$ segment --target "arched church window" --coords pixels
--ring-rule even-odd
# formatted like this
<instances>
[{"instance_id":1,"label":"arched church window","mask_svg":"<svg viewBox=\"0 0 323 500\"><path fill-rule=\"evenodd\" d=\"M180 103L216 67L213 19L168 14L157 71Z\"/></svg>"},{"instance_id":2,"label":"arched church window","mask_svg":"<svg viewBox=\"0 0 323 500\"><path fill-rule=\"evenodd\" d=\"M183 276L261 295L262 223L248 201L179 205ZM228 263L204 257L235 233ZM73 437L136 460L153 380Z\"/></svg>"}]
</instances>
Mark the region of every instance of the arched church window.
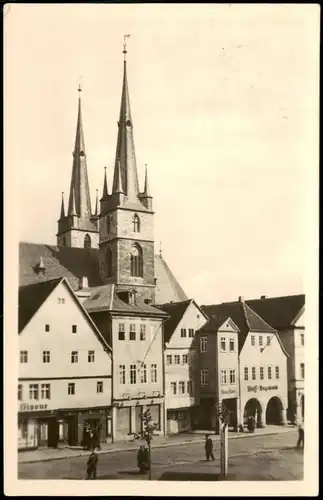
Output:
<instances>
[{"instance_id":1,"label":"arched church window","mask_svg":"<svg viewBox=\"0 0 323 500\"><path fill-rule=\"evenodd\" d=\"M91 238L89 234L86 234L84 240L84 248L91 248Z\"/></svg>"},{"instance_id":2,"label":"arched church window","mask_svg":"<svg viewBox=\"0 0 323 500\"><path fill-rule=\"evenodd\" d=\"M132 248L130 257L131 263L131 276L136 277L142 277L143 273L143 264L142 251L141 247L137 244L134 244Z\"/></svg>"},{"instance_id":3,"label":"arched church window","mask_svg":"<svg viewBox=\"0 0 323 500\"><path fill-rule=\"evenodd\" d=\"M136 213L133 217L133 232L140 232L140 219L138 215Z\"/></svg>"},{"instance_id":4,"label":"arched church window","mask_svg":"<svg viewBox=\"0 0 323 500\"><path fill-rule=\"evenodd\" d=\"M109 215L106 220L106 228L107 234L109 237L111 230L111 218Z\"/></svg>"},{"instance_id":5,"label":"arched church window","mask_svg":"<svg viewBox=\"0 0 323 500\"><path fill-rule=\"evenodd\" d=\"M108 247L107 250L106 254L107 270L107 277L112 277L112 251L110 247Z\"/></svg>"}]
</instances>

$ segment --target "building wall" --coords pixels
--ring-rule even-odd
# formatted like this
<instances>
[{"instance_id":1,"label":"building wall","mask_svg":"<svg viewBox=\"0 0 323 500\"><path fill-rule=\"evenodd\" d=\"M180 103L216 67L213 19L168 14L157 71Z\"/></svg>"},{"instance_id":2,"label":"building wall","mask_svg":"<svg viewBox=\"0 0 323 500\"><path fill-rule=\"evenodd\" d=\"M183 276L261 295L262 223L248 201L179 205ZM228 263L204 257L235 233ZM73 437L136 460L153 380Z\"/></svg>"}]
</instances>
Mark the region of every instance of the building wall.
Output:
<instances>
[{"instance_id":1,"label":"building wall","mask_svg":"<svg viewBox=\"0 0 323 500\"><path fill-rule=\"evenodd\" d=\"M87 234L91 237L91 248L99 248L99 232L94 232L88 231L75 229L71 229L66 232L57 235L57 242L58 246L64 246L76 248L84 248L84 239Z\"/></svg>"},{"instance_id":2,"label":"building wall","mask_svg":"<svg viewBox=\"0 0 323 500\"><path fill-rule=\"evenodd\" d=\"M217 392L220 400L239 397L239 372L238 349L238 333L232 329L228 330L221 327L216 336L218 357L217 358L218 362L217 367L218 377L218 388ZM226 342L226 347L224 351L221 347L221 338L225 338ZM221 374L221 370L226 372L227 381L222 381ZM234 350L230 352L230 339L233 339L234 343ZM230 380L230 370L234 370L234 382Z\"/></svg>"}]
</instances>

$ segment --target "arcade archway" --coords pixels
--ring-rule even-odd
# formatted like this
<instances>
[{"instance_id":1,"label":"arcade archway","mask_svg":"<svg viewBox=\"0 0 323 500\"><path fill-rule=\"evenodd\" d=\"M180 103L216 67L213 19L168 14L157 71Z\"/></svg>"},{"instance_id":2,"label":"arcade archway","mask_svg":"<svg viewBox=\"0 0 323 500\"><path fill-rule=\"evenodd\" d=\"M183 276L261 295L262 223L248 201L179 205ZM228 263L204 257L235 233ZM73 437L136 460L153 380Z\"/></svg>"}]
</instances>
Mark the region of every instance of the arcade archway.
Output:
<instances>
[{"instance_id":1,"label":"arcade archway","mask_svg":"<svg viewBox=\"0 0 323 500\"><path fill-rule=\"evenodd\" d=\"M270 398L267 404L266 413L266 424L269 425L281 425L283 406L282 402L280 398L276 396L275 396L271 398Z\"/></svg>"},{"instance_id":2,"label":"arcade archway","mask_svg":"<svg viewBox=\"0 0 323 500\"><path fill-rule=\"evenodd\" d=\"M262 407L259 401L255 398L250 398L247 402L244 409L244 413L243 417L244 425L247 425L248 421L248 418L251 416L255 417L257 427L258 426L260 426L262 421Z\"/></svg>"}]
</instances>

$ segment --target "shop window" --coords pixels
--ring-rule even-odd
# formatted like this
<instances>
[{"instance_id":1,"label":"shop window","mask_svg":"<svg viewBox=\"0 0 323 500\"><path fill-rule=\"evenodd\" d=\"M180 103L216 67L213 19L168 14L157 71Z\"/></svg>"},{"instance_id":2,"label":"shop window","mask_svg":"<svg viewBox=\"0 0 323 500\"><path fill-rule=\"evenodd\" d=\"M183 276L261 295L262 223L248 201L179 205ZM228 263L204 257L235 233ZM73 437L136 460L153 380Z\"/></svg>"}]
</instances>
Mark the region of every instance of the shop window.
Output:
<instances>
[{"instance_id":1,"label":"shop window","mask_svg":"<svg viewBox=\"0 0 323 500\"><path fill-rule=\"evenodd\" d=\"M256 367L252 367L252 380L256 380Z\"/></svg>"},{"instance_id":2,"label":"shop window","mask_svg":"<svg viewBox=\"0 0 323 500\"><path fill-rule=\"evenodd\" d=\"M147 369L146 364L143 364L141 368L141 383L147 383Z\"/></svg>"},{"instance_id":3,"label":"shop window","mask_svg":"<svg viewBox=\"0 0 323 500\"><path fill-rule=\"evenodd\" d=\"M208 384L208 369L202 369L200 372L200 378L201 386L207 386Z\"/></svg>"},{"instance_id":4,"label":"shop window","mask_svg":"<svg viewBox=\"0 0 323 500\"><path fill-rule=\"evenodd\" d=\"M166 357L166 361L167 365L171 365L172 363L172 355L167 355Z\"/></svg>"},{"instance_id":5,"label":"shop window","mask_svg":"<svg viewBox=\"0 0 323 500\"><path fill-rule=\"evenodd\" d=\"M28 361L28 351L24 350L22 351L20 351L20 363L27 363Z\"/></svg>"},{"instance_id":6,"label":"shop window","mask_svg":"<svg viewBox=\"0 0 323 500\"><path fill-rule=\"evenodd\" d=\"M130 324L130 329L129 338L131 341L135 341L136 339L136 325L134 324Z\"/></svg>"},{"instance_id":7,"label":"shop window","mask_svg":"<svg viewBox=\"0 0 323 500\"><path fill-rule=\"evenodd\" d=\"M145 324L141 324L140 327L140 339L141 341L145 341L146 339L146 326Z\"/></svg>"},{"instance_id":8,"label":"shop window","mask_svg":"<svg viewBox=\"0 0 323 500\"><path fill-rule=\"evenodd\" d=\"M270 366L268 366L268 378L269 380L272 379L272 367Z\"/></svg>"},{"instance_id":9,"label":"shop window","mask_svg":"<svg viewBox=\"0 0 323 500\"><path fill-rule=\"evenodd\" d=\"M185 338L187 336L187 332L185 328L182 328L181 331L181 338Z\"/></svg>"},{"instance_id":10,"label":"shop window","mask_svg":"<svg viewBox=\"0 0 323 500\"><path fill-rule=\"evenodd\" d=\"M28 436L28 419L23 419L19 424L19 430L23 439L26 439Z\"/></svg>"},{"instance_id":11,"label":"shop window","mask_svg":"<svg viewBox=\"0 0 323 500\"><path fill-rule=\"evenodd\" d=\"M229 348L230 352L234 352L235 350L235 342L234 338L230 338L229 344Z\"/></svg>"},{"instance_id":12,"label":"shop window","mask_svg":"<svg viewBox=\"0 0 323 500\"><path fill-rule=\"evenodd\" d=\"M189 337L192 338L194 337L194 329L190 328L188 329Z\"/></svg>"},{"instance_id":13,"label":"shop window","mask_svg":"<svg viewBox=\"0 0 323 500\"><path fill-rule=\"evenodd\" d=\"M125 365L119 365L119 377L120 383L121 385L125 385L126 381L126 374Z\"/></svg>"},{"instance_id":14,"label":"shop window","mask_svg":"<svg viewBox=\"0 0 323 500\"><path fill-rule=\"evenodd\" d=\"M29 387L29 399L32 400L38 400L39 398L39 388L38 384L30 384Z\"/></svg>"},{"instance_id":15,"label":"shop window","mask_svg":"<svg viewBox=\"0 0 323 500\"><path fill-rule=\"evenodd\" d=\"M43 441L47 441L48 437L48 424L44 422L43 421L40 425L40 440Z\"/></svg>"},{"instance_id":16,"label":"shop window","mask_svg":"<svg viewBox=\"0 0 323 500\"><path fill-rule=\"evenodd\" d=\"M248 367L244 367L244 380L247 381L248 381Z\"/></svg>"},{"instance_id":17,"label":"shop window","mask_svg":"<svg viewBox=\"0 0 323 500\"><path fill-rule=\"evenodd\" d=\"M171 385L172 394L175 395L176 395L177 391L177 383L175 382L171 382L170 386Z\"/></svg>"},{"instance_id":18,"label":"shop window","mask_svg":"<svg viewBox=\"0 0 323 500\"><path fill-rule=\"evenodd\" d=\"M200 352L202 353L207 352L207 336L206 338L205 336L200 338Z\"/></svg>"},{"instance_id":19,"label":"shop window","mask_svg":"<svg viewBox=\"0 0 323 500\"><path fill-rule=\"evenodd\" d=\"M77 333L77 325L72 325L72 333L75 334Z\"/></svg>"},{"instance_id":20,"label":"shop window","mask_svg":"<svg viewBox=\"0 0 323 500\"><path fill-rule=\"evenodd\" d=\"M279 374L280 376L279 371L279 366L277 366L276 365L275 370L276 379L279 379Z\"/></svg>"},{"instance_id":21,"label":"shop window","mask_svg":"<svg viewBox=\"0 0 323 500\"><path fill-rule=\"evenodd\" d=\"M42 355L43 357L43 363L50 363L50 351L43 351Z\"/></svg>"},{"instance_id":22,"label":"shop window","mask_svg":"<svg viewBox=\"0 0 323 500\"><path fill-rule=\"evenodd\" d=\"M227 370L221 370L221 384L223 385L227 384L228 380L227 382Z\"/></svg>"},{"instance_id":23,"label":"shop window","mask_svg":"<svg viewBox=\"0 0 323 500\"><path fill-rule=\"evenodd\" d=\"M123 323L119 323L119 327L118 338L120 340L125 340L125 324Z\"/></svg>"},{"instance_id":24,"label":"shop window","mask_svg":"<svg viewBox=\"0 0 323 500\"><path fill-rule=\"evenodd\" d=\"M68 383L68 395L75 395L75 383Z\"/></svg>"},{"instance_id":25,"label":"shop window","mask_svg":"<svg viewBox=\"0 0 323 500\"><path fill-rule=\"evenodd\" d=\"M187 364L188 362L188 356L187 354L183 354L182 357L182 362L183 364Z\"/></svg>"},{"instance_id":26,"label":"shop window","mask_svg":"<svg viewBox=\"0 0 323 500\"><path fill-rule=\"evenodd\" d=\"M50 400L51 398L50 388L50 384L41 384L41 399L43 399Z\"/></svg>"},{"instance_id":27,"label":"shop window","mask_svg":"<svg viewBox=\"0 0 323 500\"><path fill-rule=\"evenodd\" d=\"M23 399L23 386L22 384L18 384L18 401L22 401Z\"/></svg>"},{"instance_id":28,"label":"shop window","mask_svg":"<svg viewBox=\"0 0 323 500\"><path fill-rule=\"evenodd\" d=\"M174 364L180 364L180 355L174 355Z\"/></svg>"},{"instance_id":29,"label":"shop window","mask_svg":"<svg viewBox=\"0 0 323 500\"><path fill-rule=\"evenodd\" d=\"M101 393L99 394L103 393L103 381L97 381L97 392L98 394Z\"/></svg>"},{"instance_id":30,"label":"shop window","mask_svg":"<svg viewBox=\"0 0 323 500\"><path fill-rule=\"evenodd\" d=\"M185 382L183 381L179 381L179 394L184 394L185 392Z\"/></svg>"},{"instance_id":31,"label":"shop window","mask_svg":"<svg viewBox=\"0 0 323 500\"><path fill-rule=\"evenodd\" d=\"M136 373L137 375L136 369L136 365L130 365L130 384L136 384Z\"/></svg>"},{"instance_id":32,"label":"shop window","mask_svg":"<svg viewBox=\"0 0 323 500\"><path fill-rule=\"evenodd\" d=\"M78 351L72 351L71 354L71 363L78 363Z\"/></svg>"},{"instance_id":33,"label":"shop window","mask_svg":"<svg viewBox=\"0 0 323 500\"><path fill-rule=\"evenodd\" d=\"M236 382L236 370L234 369L230 369L230 384L235 384Z\"/></svg>"},{"instance_id":34,"label":"shop window","mask_svg":"<svg viewBox=\"0 0 323 500\"><path fill-rule=\"evenodd\" d=\"M262 366L260 366L260 380L264 380L264 367Z\"/></svg>"},{"instance_id":35,"label":"shop window","mask_svg":"<svg viewBox=\"0 0 323 500\"><path fill-rule=\"evenodd\" d=\"M153 383L157 383L157 364L151 364L151 382Z\"/></svg>"},{"instance_id":36,"label":"shop window","mask_svg":"<svg viewBox=\"0 0 323 500\"><path fill-rule=\"evenodd\" d=\"M95 362L95 352L93 350L89 350L91 351L88 351L88 362L91 363Z\"/></svg>"}]
</instances>

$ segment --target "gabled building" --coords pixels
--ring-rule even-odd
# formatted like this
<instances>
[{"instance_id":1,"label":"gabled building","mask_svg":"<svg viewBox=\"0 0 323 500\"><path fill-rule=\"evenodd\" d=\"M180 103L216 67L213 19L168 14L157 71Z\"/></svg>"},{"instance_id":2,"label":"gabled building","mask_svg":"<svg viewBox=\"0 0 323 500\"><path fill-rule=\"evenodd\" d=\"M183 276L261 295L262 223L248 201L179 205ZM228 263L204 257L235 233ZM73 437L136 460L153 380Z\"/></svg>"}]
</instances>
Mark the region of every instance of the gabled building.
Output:
<instances>
[{"instance_id":1,"label":"gabled building","mask_svg":"<svg viewBox=\"0 0 323 500\"><path fill-rule=\"evenodd\" d=\"M121 290L113 284L90 290L90 295L83 304L108 344L112 347L113 354L112 383L112 434L115 439L123 439L132 434L142 434L142 423L141 416L144 410L149 408L154 422L157 424L157 432L165 434L165 392L163 346L163 323L168 317L166 313L146 303L137 293L135 289Z\"/></svg>"},{"instance_id":2,"label":"gabled building","mask_svg":"<svg viewBox=\"0 0 323 500\"><path fill-rule=\"evenodd\" d=\"M216 305L201 306L205 313L210 317L221 318L226 317L231 319L238 328L239 368L240 390L240 422L245 425L248 417L252 415L256 417L258 427L262 427L267 424L286 425L286 412L288 403L287 388L287 363L288 355L280 339L278 332L267 323L244 302L241 297L237 302L224 303Z\"/></svg>"},{"instance_id":3,"label":"gabled building","mask_svg":"<svg viewBox=\"0 0 323 500\"><path fill-rule=\"evenodd\" d=\"M65 278L59 278L19 288L19 346L18 413L18 449L33 448L40 446L56 447L60 443L67 445L78 445L82 444L84 424L89 424L93 429L97 424L101 426L100 436L101 442L112 438L112 415L111 402L112 386L111 382L112 370L111 348L82 306Z\"/></svg>"},{"instance_id":4,"label":"gabled building","mask_svg":"<svg viewBox=\"0 0 323 500\"><path fill-rule=\"evenodd\" d=\"M245 302L260 316L269 324L278 331L281 340L288 355L288 418L292 423L298 423L304 419L304 399L305 355L304 351L305 337L305 294L295 295L269 298L263 296L259 299L249 300Z\"/></svg>"},{"instance_id":5,"label":"gabled building","mask_svg":"<svg viewBox=\"0 0 323 500\"><path fill-rule=\"evenodd\" d=\"M240 423L240 417L239 350L239 344L238 340L239 330L237 326L229 316L218 316L212 316L196 333L197 357L197 389L196 400L199 409L198 414L198 427L202 429L208 430L215 429L218 433L219 429L219 424L217 412L217 407L223 402L230 411L230 417L229 426L237 429Z\"/></svg>"},{"instance_id":6,"label":"gabled building","mask_svg":"<svg viewBox=\"0 0 323 500\"><path fill-rule=\"evenodd\" d=\"M166 402L167 420L167 432L171 434L185 431L192 428L196 419L196 353L195 332L208 320L205 314L193 299L180 302L172 302L157 306L169 316L164 326L164 350Z\"/></svg>"}]
</instances>

